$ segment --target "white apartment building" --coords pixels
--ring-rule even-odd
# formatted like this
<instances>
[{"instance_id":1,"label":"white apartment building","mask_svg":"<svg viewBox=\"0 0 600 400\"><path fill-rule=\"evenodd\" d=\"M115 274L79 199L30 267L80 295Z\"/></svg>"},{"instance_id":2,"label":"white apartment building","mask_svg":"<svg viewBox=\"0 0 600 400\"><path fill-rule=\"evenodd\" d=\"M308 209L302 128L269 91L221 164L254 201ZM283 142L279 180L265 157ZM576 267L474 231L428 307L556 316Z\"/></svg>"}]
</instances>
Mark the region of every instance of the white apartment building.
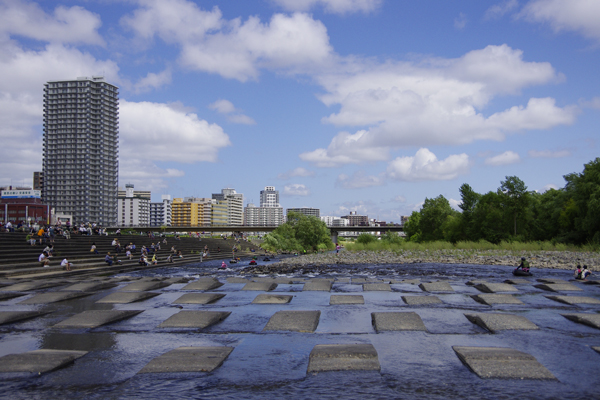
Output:
<instances>
[{"instance_id":1,"label":"white apartment building","mask_svg":"<svg viewBox=\"0 0 600 400\"><path fill-rule=\"evenodd\" d=\"M216 200L222 204L226 202L227 208L227 212L226 225L235 226L240 226L244 224L244 211L243 204L244 198L242 193L236 193L235 189L226 188L221 190L221 193L212 194L212 199Z\"/></svg>"},{"instance_id":2,"label":"white apartment building","mask_svg":"<svg viewBox=\"0 0 600 400\"><path fill-rule=\"evenodd\" d=\"M150 222L150 198L143 195L137 194L135 193L133 184L126 184L125 196L118 196L118 222L119 226L149 226Z\"/></svg>"},{"instance_id":3,"label":"white apartment building","mask_svg":"<svg viewBox=\"0 0 600 400\"><path fill-rule=\"evenodd\" d=\"M150 226L171 226L172 222L172 200L170 195L161 195L162 202L150 202Z\"/></svg>"}]
</instances>

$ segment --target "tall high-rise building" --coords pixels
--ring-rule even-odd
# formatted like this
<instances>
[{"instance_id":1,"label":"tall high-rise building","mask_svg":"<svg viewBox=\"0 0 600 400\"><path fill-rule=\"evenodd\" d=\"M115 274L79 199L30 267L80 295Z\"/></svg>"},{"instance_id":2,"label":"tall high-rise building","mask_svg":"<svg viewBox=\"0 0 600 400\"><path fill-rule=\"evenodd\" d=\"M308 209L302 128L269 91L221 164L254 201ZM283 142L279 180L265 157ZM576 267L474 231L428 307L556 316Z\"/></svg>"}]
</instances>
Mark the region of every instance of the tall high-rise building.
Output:
<instances>
[{"instance_id":1,"label":"tall high-rise building","mask_svg":"<svg viewBox=\"0 0 600 400\"><path fill-rule=\"evenodd\" d=\"M43 177L42 199L58 214L67 214L72 215L74 223L89 222L96 222L105 226L117 224L118 156L118 88L106 82L103 77L80 77L75 80L49 81L44 86L44 98Z\"/></svg>"},{"instance_id":2,"label":"tall high-rise building","mask_svg":"<svg viewBox=\"0 0 600 400\"><path fill-rule=\"evenodd\" d=\"M275 186L267 186L264 190L260 191L260 207L280 207L279 200L279 191L275 190Z\"/></svg>"},{"instance_id":3,"label":"tall high-rise building","mask_svg":"<svg viewBox=\"0 0 600 400\"><path fill-rule=\"evenodd\" d=\"M251 203L244 209L244 225L249 226L279 226L284 222L283 215L283 209L279 203L279 192L272 186L267 186L264 190L260 191L260 208Z\"/></svg>"},{"instance_id":4,"label":"tall high-rise building","mask_svg":"<svg viewBox=\"0 0 600 400\"><path fill-rule=\"evenodd\" d=\"M236 193L235 189L227 188L221 190L221 193L212 193L212 199L219 201L223 203L227 202L227 220L226 225L234 226L238 226L243 225L244 221L243 214L244 210L243 205L244 198L242 193Z\"/></svg>"},{"instance_id":5,"label":"tall high-rise building","mask_svg":"<svg viewBox=\"0 0 600 400\"><path fill-rule=\"evenodd\" d=\"M118 218L118 226L148 226L150 223L150 192L144 191L145 192L134 191L134 184L126 184L126 189L123 191L119 191L118 200L118 207L119 211Z\"/></svg>"}]
</instances>

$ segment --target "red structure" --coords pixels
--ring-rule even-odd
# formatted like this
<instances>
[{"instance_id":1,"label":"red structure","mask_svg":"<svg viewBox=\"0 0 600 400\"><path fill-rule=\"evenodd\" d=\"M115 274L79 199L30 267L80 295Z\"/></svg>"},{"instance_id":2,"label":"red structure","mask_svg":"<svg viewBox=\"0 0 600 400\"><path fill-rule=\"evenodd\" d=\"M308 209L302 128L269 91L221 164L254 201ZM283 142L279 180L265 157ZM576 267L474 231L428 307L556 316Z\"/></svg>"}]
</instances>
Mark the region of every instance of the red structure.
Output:
<instances>
[{"instance_id":1,"label":"red structure","mask_svg":"<svg viewBox=\"0 0 600 400\"><path fill-rule=\"evenodd\" d=\"M0 202L0 219L4 224L9 221L15 224L22 222L27 225L29 222L48 223L48 219L50 215L50 210L48 205L43 204L40 195L39 190L23 189L14 189L10 188L1 191Z\"/></svg>"}]
</instances>

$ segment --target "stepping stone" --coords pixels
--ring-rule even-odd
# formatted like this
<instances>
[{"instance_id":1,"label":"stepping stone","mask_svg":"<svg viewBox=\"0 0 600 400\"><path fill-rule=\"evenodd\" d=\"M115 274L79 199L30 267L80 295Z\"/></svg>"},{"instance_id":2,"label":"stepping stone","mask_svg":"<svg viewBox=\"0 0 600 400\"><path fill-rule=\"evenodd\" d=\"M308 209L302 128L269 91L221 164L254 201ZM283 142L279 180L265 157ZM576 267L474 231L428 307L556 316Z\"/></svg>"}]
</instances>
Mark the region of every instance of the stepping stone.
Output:
<instances>
[{"instance_id":1,"label":"stepping stone","mask_svg":"<svg viewBox=\"0 0 600 400\"><path fill-rule=\"evenodd\" d=\"M88 296L93 293L71 292L47 292L37 294L32 297L22 301L17 304L46 304L58 302Z\"/></svg>"},{"instance_id":2,"label":"stepping stone","mask_svg":"<svg viewBox=\"0 0 600 400\"><path fill-rule=\"evenodd\" d=\"M473 313L469 314L464 314L469 321L482 327L494 333L498 331L507 330L536 330L540 328L524 317L519 315L491 313Z\"/></svg>"},{"instance_id":3,"label":"stepping stone","mask_svg":"<svg viewBox=\"0 0 600 400\"><path fill-rule=\"evenodd\" d=\"M310 353L307 372L317 372L347 370L380 370L380 365L377 352L372 344L332 344L327 345L316 345Z\"/></svg>"},{"instance_id":4,"label":"stepping stone","mask_svg":"<svg viewBox=\"0 0 600 400\"><path fill-rule=\"evenodd\" d=\"M166 282L160 281L140 281L138 282L131 283L120 289L121 292L125 292L127 291L134 292L138 292L154 290L169 286L170 284Z\"/></svg>"},{"instance_id":5,"label":"stepping stone","mask_svg":"<svg viewBox=\"0 0 600 400\"><path fill-rule=\"evenodd\" d=\"M238 283L248 283L250 280L246 278L236 277L230 277L226 279L227 283L237 284Z\"/></svg>"},{"instance_id":6,"label":"stepping stone","mask_svg":"<svg viewBox=\"0 0 600 400\"><path fill-rule=\"evenodd\" d=\"M540 278L536 280L538 281L538 282L550 284L567 284L568 282L568 281L561 279L544 278Z\"/></svg>"},{"instance_id":7,"label":"stepping stone","mask_svg":"<svg viewBox=\"0 0 600 400\"><path fill-rule=\"evenodd\" d=\"M67 287L68 288L61 289L61 291L89 292L91 292L109 289L118 286L118 284L109 282L80 282Z\"/></svg>"},{"instance_id":8,"label":"stepping stone","mask_svg":"<svg viewBox=\"0 0 600 400\"><path fill-rule=\"evenodd\" d=\"M283 331L306 332L314 332L318 325L321 312L319 311L278 311L272 316L263 330L264 331Z\"/></svg>"},{"instance_id":9,"label":"stepping stone","mask_svg":"<svg viewBox=\"0 0 600 400\"><path fill-rule=\"evenodd\" d=\"M36 281L32 282L24 282L1 288L0 290L6 292L14 292L29 291L48 288L59 286L64 284L64 282L54 281L45 282L43 281Z\"/></svg>"},{"instance_id":10,"label":"stepping stone","mask_svg":"<svg viewBox=\"0 0 600 400\"><path fill-rule=\"evenodd\" d=\"M477 289L485 293L510 292L517 292L518 290L513 286L509 284L503 283L480 283L473 286Z\"/></svg>"},{"instance_id":11,"label":"stepping stone","mask_svg":"<svg viewBox=\"0 0 600 400\"><path fill-rule=\"evenodd\" d=\"M564 317L572 321L593 327L599 329L600 329L600 314L593 314L577 313L572 314L560 314Z\"/></svg>"},{"instance_id":12,"label":"stepping stone","mask_svg":"<svg viewBox=\"0 0 600 400\"><path fill-rule=\"evenodd\" d=\"M436 282L422 283L418 286L424 291L431 292L453 292L454 290L447 281L438 281Z\"/></svg>"},{"instance_id":13,"label":"stepping stone","mask_svg":"<svg viewBox=\"0 0 600 400\"><path fill-rule=\"evenodd\" d=\"M190 283L182 288L181 290L191 290L206 291L215 289L220 287L224 285L218 279L211 277L207 277L205 278L201 278L196 281Z\"/></svg>"},{"instance_id":14,"label":"stepping stone","mask_svg":"<svg viewBox=\"0 0 600 400\"><path fill-rule=\"evenodd\" d=\"M513 279L508 279L503 282L506 283L515 285L518 285L531 284L532 282L526 279L515 278Z\"/></svg>"},{"instance_id":15,"label":"stepping stone","mask_svg":"<svg viewBox=\"0 0 600 400\"><path fill-rule=\"evenodd\" d=\"M332 285L332 281L325 279L315 279L309 281L305 283L302 290L305 291L324 291L328 292L331 291Z\"/></svg>"},{"instance_id":16,"label":"stepping stone","mask_svg":"<svg viewBox=\"0 0 600 400\"><path fill-rule=\"evenodd\" d=\"M188 293L183 295L174 301L173 304L208 304L213 303L222 298L226 295L222 293Z\"/></svg>"},{"instance_id":17,"label":"stepping stone","mask_svg":"<svg viewBox=\"0 0 600 400\"><path fill-rule=\"evenodd\" d=\"M42 349L19 354L10 354L0 357L0 373L25 373L40 374L52 371L66 366L73 363L77 359L87 354L87 351L78 351L56 350Z\"/></svg>"},{"instance_id":18,"label":"stepping stone","mask_svg":"<svg viewBox=\"0 0 600 400\"><path fill-rule=\"evenodd\" d=\"M523 302L509 294L482 294L480 295L470 295L474 300L480 303L492 306L496 304L524 304Z\"/></svg>"},{"instance_id":19,"label":"stepping stone","mask_svg":"<svg viewBox=\"0 0 600 400\"><path fill-rule=\"evenodd\" d=\"M483 280L472 280L467 282L466 281L466 285L473 286L480 284L483 284L488 283L487 281Z\"/></svg>"},{"instance_id":20,"label":"stepping stone","mask_svg":"<svg viewBox=\"0 0 600 400\"><path fill-rule=\"evenodd\" d=\"M48 314L48 312L34 311L0 311L0 325L12 323L26 320L38 317L43 315Z\"/></svg>"},{"instance_id":21,"label":"stepping stone","mask_svg":"<svg viewBox=\"0 0 600 400\"><path fill-rule=\"evenodd\" d=\"M258 282L248 282L242 289L242 290L249 291L271 291L278 287L276 283Z\"/></svg>"},{"instance_id":22,"label":"stepping stone","mask_svg":"<svg viewBox=\"0 0 600 400\"><path fill-rule=\"evenodd\" d=\"M3 301L18 297L25 295L25 293L7 292L5 293L0 293L0 301Z\"/></svg>"},{"instance_id":23,"label":"stepping stone","mask_svg":"<svg viewBox=\"0 0 600 400\"><path fill-rule=\"evenodd\" d=\"M509 348L485 347L472 347L452 346L460 360L476 374L481 378L520 379L556 379L553 374L542 365L531 355Z\"/></svg>"},{"instance_id":24,"label":"stepping stone","mask_svg":"<svg viewBox=\"0 0 600 400\"><path fill-rule=\"evenodd\" d=\"M394 281L391 283L399 283L406 284L419 285L421 281L419 280L421 279L406 279L408 280Z\"/></svg>"},{"instance_id":25,"label":"stepping stone","mask_svg":"<svg viewBox=\"0 0 600 400\"><path fill-rule=\"evenodd\" d=\"M285 304L289 303L292 299L293 295L280 295L264 294L260 294L251 302L254 304Z\"/></svg>"},{"instance_id":26,"label":"stepping stone","mask_svg":"<svg viewBox=\"0 0 600 400\"><path fill-rule=\"evenodd\" d=\"M193 278L189 277L173 277L165 280L166 283L171 284L176 284L187 283L193 280Z\"/></svg>"},{"instance_id":27,"label":"stepping stone","mask_svg":"<svg viewBox=\"0 0 600 400\"><path fill-rule=\"evenodd\" d=\"M160 293L150 292L116 292L110 294L103 298L97 301L96 303L124 304L146 300L154 297L160 295Z\"/></svg>"},{"instance_id":28,"label":"stepping stone","mask_svg":"<svg viewBox=\"0 0 600 400\"><path fill-rule=\"evenodd\" d=\"M361 295L331 295L330 298L330 305L356 304L364 304L364 297Z\"/></svg>"},{"instance_id":29,"label":"stepping stone","mask_svg":"<svg viewBox=\"0 0 600 400\"><path fill-rule=\"evenodd\" d=\"M567 304L571 305L588 304L600 304L600 300L595 298L583 296L550 296L549 294L546 298Z\"/></svg>"},{"instance_id":30,"label":"stepping stone","mask_svg":"<svg viewBox=\"0 0 600 400\"><path fill-rule=\"evenodd\" d=\"M391 287L389 283L367 283L363 284L363 291L391 291Z\"/></svg>"},{"instance_id":31,"label":"stepping stone","mask_svg":"<svg viewBox=\"0 0 600 400\"><path fill-rule=\"evenodd\" d=\"M599 353L600 353L600 346L592 346L592 349Z\"/></svg>"},{"instance_id":32,"label":"stepping stone","mask_svg":"<svg viewBox=\"0 0 600 400\"><path fill-rule=\"evenodd\" d=\"M158 326L158 328L194 328L203 329L219 322L227 318L232 312L214 311L181 311L178 313L173 315Z\"/></svg>"},{"instance_id":33,"label":"stepping stone","mask_svg":"<svg viewBox=\"0 0 600 400\"><path fill-rule=\"evenodd\" d=\"M379 281L375 278L352 278L352 284L358 284L373 283Z\"/></svg>"},{"instance_id":34,"label":"stepping stone","mask_svg":"<svg viewBox=\"0 0 600 400\"><path fill-rule=\"evenodd\" d=\"M210 372L221 366L224 361L233 350L233 347L218 346L212 347L205 346L203 347L181 347L170 351L150 361L139 373L164 373L187 372Z\"/></svg>"},{"instance_id":35,"label":"stepping stone","mask_svg":"<svg viewBox=\"0 0 600 400\"><path fill-rule=\"evenodd\" d=\"M425 331L427 330L419 315L413 312L376 312L371 313L372 319L372 324L377 332L386 331L401 331L405 330L418 331Z\"/></svg>"},{"instance_id":36,"label":"stepping stone","mask_svg":"<svg viewBox=\"0 0 600 400\"><path fill-rule=\"evenodd\" d=\"M412 306L425 305L441 304L443 303L438 297L434 296L401 296L405 303Z\"/></svg>"},{"instance_id":37,"label":"stepping stone","mask_svg":"<svg viewBox=\"0 0 600 400\"><path fill-rule=\"evenodd\" d=\"M350 278L336 278L335 281L335 283L348 284L350 284L351 281Z\"/></svg>"},{"instance_id":38,"label":"stepping stone","mask_svg":"<svg viewBox=\"0 0 600 400\"><path fill-rule=\"evenodd\" d=\"M584 290L572 284L568 283L558 283L554 284L548 283L550 284L538 284L533 286L535 287L543 290L556 292L563 291L580 291Z\"/></svg>"},{"instance_id":39,"label":"stepping stone","mask_svg":"<svg viewBox=\"0 0 600 400\"><path fill-rule=\"evenodd\" d=\"M53 326L56 328L89 328L89 329L112 323L132 317L144 311L142 310L88 310L75 315Z\"/></svg>"}]
</instances>

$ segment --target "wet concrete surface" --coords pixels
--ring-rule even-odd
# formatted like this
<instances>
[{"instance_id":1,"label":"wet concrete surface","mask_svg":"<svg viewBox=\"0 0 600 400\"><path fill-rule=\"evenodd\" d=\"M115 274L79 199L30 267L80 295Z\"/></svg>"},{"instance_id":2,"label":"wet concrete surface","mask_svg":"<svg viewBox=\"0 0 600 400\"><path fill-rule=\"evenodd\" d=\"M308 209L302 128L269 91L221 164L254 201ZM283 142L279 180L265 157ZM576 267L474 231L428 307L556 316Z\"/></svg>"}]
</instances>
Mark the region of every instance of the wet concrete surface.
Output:
<instances>
[{"instance_id":1,"label":"wet concrete surface","mask_svg":"<svg viewBox=\"0 0 600 400\"><path fill-rule=\"evenodd\" d=\"M571 399L596 398L600 382L600 330L585 323L597 320L600 304L585 300L569 304L552 299L553 293L537 287L537 278L546 278L549 284L571 284L582 291L555 293L563 297L577 296L600 300L600 286L571 280L572 271L536 270L533 278L515 284L519 291L511 294L486 294L465 283L475 280L502 284L510 275L511 267L459 265L328 266L327 273L279 277L279 284L268 294L293 296L291 302L283 304L256 304L257 291L242 290L250 278L241 274L245 262L220 271L220 261L195 266L155 269L128 275L132 281L155 282L152 278L216 278L224 285L206 292L226 295L208 304L174 303L189 291L182 290L186 283L177 283L149 292L121 292L129 282L105 278L119 286L101 290L86 297L45 304L18 304L23 300L45 293L59 292L75 282L44 288L23 287L20 297L0 301L0 311L11 312L39 311L46 314L0 325L0 356L44 349L89 352L63 368L34 377L15 377L8 373L2 375L0 397L15 399L48 398L276 398L313 399L317 398L440 399L517 398L524 399L551 398ZM460 358L452 347L509 348L531 356L554 376L555 380L526 380L507 378L480 379ZM317 345L358 345L372 345L377 354L381 370L347 370L323 372L307 372L311 353ZM163 372L155 374L139 374L152 360L181 347L224 347L234 349L213 372ZM321 311L314 333L263 329L278 311ZM60 329L53 326L78 314L91 310L144 311L131 317L94 328L75 327ZM413 312L421 319L427 331L377 331L372 323L372 313ZM498 330L494 333L470 321L464 314L501 314L521 316L537 326L538 330ZM183 329L159 327L163 322L182 311L232 312L228 317L202 329ZM435 297L417 286L421 283L440 282L450 285L451 291L434 291L439 302L407 302L406 298ZM154 292L159 295L132 303L97 303L111 294L134 295ZM332 282L331 291L303 291L304 282L314 278L328 278ZM489 305L474 300L472 296L508 296L518 301L515 305L493 302ZM362 295L365 304L330 304L332 296L350 296ZM363 291L363 284L390 283L391 291Z\"/></svg>"}]
</instances>

